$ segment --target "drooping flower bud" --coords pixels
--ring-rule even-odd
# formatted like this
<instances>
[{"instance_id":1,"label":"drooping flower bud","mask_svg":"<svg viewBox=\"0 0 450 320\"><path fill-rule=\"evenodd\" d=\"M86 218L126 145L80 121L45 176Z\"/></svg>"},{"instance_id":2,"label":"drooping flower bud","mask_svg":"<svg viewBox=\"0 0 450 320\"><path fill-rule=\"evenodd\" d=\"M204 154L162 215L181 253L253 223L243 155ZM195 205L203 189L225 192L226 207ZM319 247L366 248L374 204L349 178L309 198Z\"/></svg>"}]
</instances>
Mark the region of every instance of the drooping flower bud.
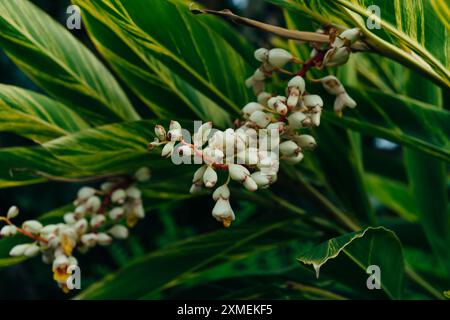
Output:
<instances>
[{"instance_id":1,"label":"drooping flower bud","mask_svg":"<svg viewBox=\"0 0 450 320\"><path fill-rule=\"evenodd\" d=\"M289 140L281 143L279 147L280 149L281 154L285 156L292 156L297 154L301 152L301 148L294 142L290 140Z\"/></svg>"},{"instance_id":2,"label":"drooping flower bud","mask_svg":"<svg viewBox=\"0 0 450 320\"><path fill-rule=\"evenodd\" d=\"M100 227L104 224L106 220L105 216L101 214L94 215L90 222L91 227L94 229L96 229Z\"/></svg>"},{"instance_id":3,"label":"drooping flower bud","mask_svg":"<svg viewBox=\"0 0 450 320\"><path fill-rule=\"evenodd\" d=\"M116 221L114 220L119 220L124 214L125 213L124 208L120 207L116 207L109 211L108 215L111 220Z\"/></svg>"},{"instance_id":4,"label":"drooping flower bud","mask_svg":"<svg viewBox=\"0 0 450 320\"><path fill-rule=\"evenodd\" d=\"M205 171L204 175L203 176L203 180L205 187L210 188L214 187L217 182L218 176L217 178L217 174L214 169L210 166L208 166Z\"/></svg>"},{"instance_id":5,"label":"drooping flower bud","mask_svg":"<svg viewBox=\"0 0 450 320\"><path fill-rule=\"evenodd\" d=\"M317 146L316 140L310 135L305 135L307 134L303 135L300 135L295 137L295 140L298 145L303 149L312 150Z\"/></svg>"},{"instance_id":6,"label":"drooping flower bud","mask_svg":"<svg viewBox=\"0 0 450 320\"><path fill-rule=\"evenodd\" d=\"M169 141L171 142L166 143L162 150L161 156L164 157L169 157L171 156L174 149L175 142L173 141Z\"/></svg>"},{"instance_id":7,"label":"drooping flower bud","mask_svg":"<svg viewBox=\"0 0 450 320\"><path fill-rule=\"evenodd\" d=\"M339 114L345 107L355 108L357 104L356 103L346 92L345 92L338 95L337 96L334 103L334 111Z\"/></svg>"},{"instance_id":8,"label":"drooping flower bud","mask_svg":"<svg viewBox=\"0 0 450 320\"><path fill-rule=\"evenodd\" d=\"M243 182L244 187L249 191L253 192L257 190L258 188L258 187L255 181L249 176L247 176Z\"/></svg>"},{"instance_id":9,"label":"drooping flower bud","mask_svg":"<svg viewBox=\"0 0 450 320\"><path fill-rule=\"evenodd\" d=\"M346 47L340 47L338 48L333 48L327 51L323 60L323 64L328 67L332 67L339 66L345 64L348 60L350 56L350 50Z\"/></svg>"},{"instance_id":10,"label":"drooping flower bud","mask_svg":"<svg viewBox=\"0 0 450 320\"><path fill-rule=\"evenodd\" d=\"M250 102L242 109L243 115L245 118L249 118L255 111L261 111L265 108L260 104L255 102Z\"/></svg>"},{"instance_id":11,"label":"drooping flower bud","mask_svg":"<svg viewBox=\"0 0 450 320\"><path fill-rule=\"evenodd\" d=\"M229 164L229 172L231 179L236 180L234 181L244 182L244 181L250 174L250 172L248 170L248 169L241 165L237 164Z\"/></svg>"},{"instance_id":12,"label":"drooping flower bud","mask_svg":"<svg viewBox=\"0 0 450 320\"><path fill-rule=\"evenodd\" d=\"M316 108L320 108L323 106L323 102L322 98L318 95L305 95L307 96L303 96L303 102L305 106L309 109Z\"/></svg>"},{"instance_id":13,"label":"drooping flower bud","mask_svg":"<svg viewBox=\"0 0 450 320\"><path fill-rule=\"evenodd\" d=\"M39 246L35 244L30 244L25 250L23 254L24 256L29 257L34 257L38 254L40 250Z\"/></svg>"},{"instance_id":14,"label":"drooping flower bud","mask_svg":"<svg viewBox=\"0 0 450 320\"><path fill-rule=\"evenodd\" d=\"M19 244L21 245L17 245L12 248L9 253L10 256L15 257L23 256L25 252L25 250L31 245L29 244Z\"/></svg>"},{"instance_id":15,"label":"drooping flower bud","mask_svg":"<svg viewBox=\"0 0 450 320\"><path fill-rule=\"evenodd\" d=\"M0 231L0 236L3 237L11 237L17 234L17 230L16 226L10 225L5 225Z\"/></svg>"},{"instance_id":16,"label":"drooping flower bud","mask_svg":"<svg viewBox=\"0 0 450 320\"><path fill-rule=\"evenodd\" d=\"M266 78L266 74L259 68L257 69L256 69L253 75L253 79L257 81L264 81Z\"/></svg>"},{"instance_id":17,"label":"drooping flower bud","mask_svg":"<svg viewBox=\"0 0 450 320\"><path fill-rule=\"evenodd\" d=\"M287 63L293 59L293 58L292 54L285 50L280 48L274 48L269 51L269 55L268 60L269 64L273 66L274 67L281 68Z\"/></svg>"},{"instance_id":18,"label":"drooping flower bud","mask_svg":"<svg viewBox=\"0 0 450 320\"><path fill-rule=\"evenodd\" d=\"M113 240L108 234L104 233L99 233L97 236L97 243L102 246L107 246L111 244Z\"/></svg>"},{"instance_id":19,"label":"drooping flower bud","mask_svg":"<svg viewBox=\"0 0 450 320\"><path fill-rule=\"evenodd\" d=\"M284 160L288 163L292 164L296 164L300 162L303 158L304 157L303 153L299 152L298 154L288 157L284 158Z\"/></svg>"},{"instance_id":20,"label":"drooping flower bud","mask_svg":"<svg viewBox=\"0 0 450 320\"><path fill-rule=\"evenodd\" d=\"M328 93L333 95L337 95L343 92L345 92L345 90L343 86L339 80L334 76L330 75L325 77L321 79L320 80L324 88Z\"/></svg>"},{"instance_id":21,"label":"drooping flower bud","mask_svg":"<svg viewBox=\"0 0 450 320\"><path fill-rule=\"evenodd\" d=\"M86 200L92 196L95 195L96 191L94 188L88 187L82 187L78 192L78 200L82 201Z\"/></svg>"},{"instance_id":22,"label":"drooping flower bud","mask_svg":"<svg viewBox=\"0 0 450 320\"><path fill-rule=\"evenodd\" d=\"M270 117L265 113L261 111L254 111L250 117L250 121L254 122L257 126L261 128L265 128L270 122Z\"/></svg>"},{"instance_id":23,"label":"drooping flower bud","mask_svg":"<svg viewBox=\"0 0 450 320\"><path fill-rule=\"evenodd\" d=\"M303 123L307 117L305 114L299 111L293 113L287 118L288 120L289 126L293 128L294 129L299 129L305 126L304 125Z\"/></svg>"},{"instance_id":24,"label":"drooping flower bud","mask_svg":"<svg viewBox=\"0 0 450 320\"><path fill-rule=\"evenodd\" d=\"M305 90L305 82L303 78L299 76L295 76L295 77L291 79L288 83L288 90L287 88L288 94L287 105L291 110L297 106L299 99L300 96L302 96Z\"/></svg>"},{"instance_id":25,"label":"drooping flower bud","mask_svg":"<svg viewBox=\"0 0 450 320\"><path fill-rule=\"evenodd\" d=\"M81 237L81 243L86 246L90 248L95 246L97 242L97 234L91 233L87 234L86 234Z\"/></svg>"},{"instance_id":26,"label":"drooping flower bud","mask_svg":"<svg viewBox=\"0 0 450 320\"><path fill-rule=\"evenodd\" d=\"M212 196L215 201L216 201L220 198L227 200L230 196L230 191L227 185L225 184L216 189L214 192Z\"/></svg>"},{"instance_id":27,"label":"drooping flower bud","mask_svg":"<svg viewBox=\"0 0 450 320\"><path fill-rule=\"evenodd\" d=\"M232 224L230 223L235 220L235 216L228 199L225 199L219 198L216 203L212 211L212 214L214 218L218 221L223 223L224 227L228 227Z\"/></svg>"},{"instance_id":28,"label":"drooping flower bud","mask_svg":"<svg viewBox=\"0 0 450 320\"><path fill-rule=\"evenodd\" d=\"M100 209L101 205L101 201L99 197L97 196L91 196L86 202L85 206L88 211L92 212L96 212Z\"/></svg>"},{"instance_id":29,"label":"drooping flower bud","mask_svg":"<svg viewBox=\"0 0 450 320\"><path fill-rule=\"evenodd\" d=\"M262 189L267 188L268 188L272 181L271 176L269 175L264 174L260 171L255 171L257 172L252 173L251 177L256 183L258 187Z\"/></svg>"}]
</instances>

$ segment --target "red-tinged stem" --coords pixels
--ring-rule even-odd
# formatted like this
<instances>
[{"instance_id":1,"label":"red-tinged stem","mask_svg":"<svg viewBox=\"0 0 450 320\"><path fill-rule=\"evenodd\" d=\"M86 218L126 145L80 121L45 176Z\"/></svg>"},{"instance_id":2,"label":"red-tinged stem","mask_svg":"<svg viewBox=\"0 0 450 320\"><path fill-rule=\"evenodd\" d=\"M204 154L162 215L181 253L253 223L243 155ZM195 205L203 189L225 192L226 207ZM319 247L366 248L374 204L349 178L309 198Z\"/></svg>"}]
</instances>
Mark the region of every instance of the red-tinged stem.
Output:
<instances>
[{"instance_id":1,"label":"red-tinged stem","mask_svg":"<svg viewBox=\"0 0 450 320\"><path fill-rule=\"evenodd\" d=\"M48 240L37 235L35 235L25 230L14 225L8 218L4 217L0 217L0 221L3 221L9 225L12 226L16 227L16 229L17 231L25 236L30 238L34 240L42 242L46 244L48 243Z\"/></svg>"},{"instance_id":2,"label":"red-tinged stem","mask_svg":"<svg viewBox=\"0 0 450 320\"><path fill-rule=\"evenodd\" d=\"M324 50L320 51L314 56L304 63L302 69L296 74L299 76L304 77L309 70L310 69L316 66L316 64L322 61L325 55L326 51L327 50Z\"/></svg>"}]
</instances>

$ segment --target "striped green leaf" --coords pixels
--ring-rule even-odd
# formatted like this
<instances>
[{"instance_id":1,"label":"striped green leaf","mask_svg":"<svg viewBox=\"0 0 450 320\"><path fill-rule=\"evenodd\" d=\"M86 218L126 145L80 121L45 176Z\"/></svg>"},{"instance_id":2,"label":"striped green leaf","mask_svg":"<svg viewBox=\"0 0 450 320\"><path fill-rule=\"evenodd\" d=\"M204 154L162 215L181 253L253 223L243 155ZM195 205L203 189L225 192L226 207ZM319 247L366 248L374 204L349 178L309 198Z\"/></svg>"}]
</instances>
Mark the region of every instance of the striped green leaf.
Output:
<instances>
[{"instance_id":1,"label":"striped green leaf","mask_svg":"<svg viewBox=\"0 0 450 320\"><path fill-rule=\"evenodd\" d=\"M69 177L86 175L86 173L54 157L46 150L41 147L14 147L10 148L0 148L0 189L5 188L26 185L34 183L40 183L46 181L37 173L41 172L55 176L64 176Z\"/></svg>"},{"instance_id":2,"label":"striped green leaf","mask_svg":"<svg viewBox=\"0 0 450 320\"><path fill-rule=\"evenodd\" d=\"M116 81L110 73L92 53L63 27L27 0L20 0L14 1L0 0L0 46L23 71L41 87L53 96L83 115L89 122L97 124L123 120L135 120L139 117Z\"/></svg>"},{"instance_id":3,"label":"striped green leaf","mask_svg":"<svg viewBox=\"0 0 450 320\"><path fill-rule=\"evenodd\" d=\"M88 124L83 119L70 109L64 105L43 95L16 87L7 85L0 85L0 131L11 132L33 140L36 142L41 143L54 139L67 134L88 128Z\"/></svg>"},{"instance_id":4,"label":"striped green leaf","mask_svg":"<svg viewBox=\"0 0 450 320\"><path fill-rule=\"evenodd\" d=\"M226 110L234 113L239 112L241 106L248 101L248 91L243 84L244 79L252 72L238 52L215 32L208 28L190 13L187 6L175 4L171 1L155 1L147 2L107 0L102 2L94 1L81 1L75 0L74 3L78 4L81 8L113 30L135 53L153 73L167 83L172 83L171 89L186 92L185 84L180 84L179 77Z\"/></svg>"},{"instance_id":5,"label":"striped green leaf","mask_svg":"<svg viewBox=\"0 0 450 320\"><path fill-rule=\"evenodd\" d=\"M450 88L450 59L448 54L450 46L449 37L450 6L445 1L433 0L415 0L405 1L395 0L389 1L379 0L267 0L290 10L304 13L323 24L331 23L348 27L358 27L364 32L367 42L376 50L384 55L421 72L440 85L446 88ZM368 7L375 5L380 9L380 18L374 17ZM367 22L380 22L380 28L368 28Z\"/></svg>"},{"instance_id":6,"label":"striped green leaf","mask_svg":"<svg viewBox=\"0 0 450 320\"><path fill-rule=\"evenodd\" d=\"M403 290L404 264L402 247L398 238L393 232L382 227L376 228L368 228L357 232L346 234L336 238L331 239L302 254L298 259L301 263L312 265L316 271L317 276L319 276L319 269L324 268L326 273L325 264L329 261L341 256L346 258L361 269L364 274L368 267L374 265L379 267L380 271L380 276L379 281L383 290L387 296L393 299L400 299ZM359 285L362 288L367 284L363 282ZM350 269L340 270L348 273ZM356 277L352 273L347 276Z\"/></svg>"}]
</instances>

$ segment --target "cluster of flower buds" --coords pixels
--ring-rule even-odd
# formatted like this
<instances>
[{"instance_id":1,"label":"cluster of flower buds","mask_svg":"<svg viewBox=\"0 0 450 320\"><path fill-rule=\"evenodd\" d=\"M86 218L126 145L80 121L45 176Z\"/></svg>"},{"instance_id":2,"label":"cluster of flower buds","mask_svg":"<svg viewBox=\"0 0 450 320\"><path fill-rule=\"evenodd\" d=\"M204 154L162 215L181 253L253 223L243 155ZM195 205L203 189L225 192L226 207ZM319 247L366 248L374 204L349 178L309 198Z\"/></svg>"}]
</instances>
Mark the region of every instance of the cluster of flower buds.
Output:
<instances>
[{"instance_id":1,"label":"cluster of flower buds","mask_svg":"<svg viewBox=\"0 0 450 320\"><path fill-rule=\"evenodd\" d=\"M190 193L196 193L205 188L215 188L219 179L218 170L228 171L228 179L213 192L213 198L216 203L212 212L214 218L228 228L235 219L235 214L230 204L230 190L228 186L231 181L236 181L249 191L255 191L259 188L266 188L276 181L279 165L281 160L291 164L297 164L303 159L305 150L313 150L316 146L316 140L310 135L300 133L301 130L319 126L324 102L321 97L306 91L305 75L310 67L334 66L342 64L348 60L351 46L360 36L359 29L349 29L334 37L329 44L321 45L311 43L313 50L310 60L302 62L284 49L277 48L269 50L262 48L255 51L255 58L262 64L246 82L246 85L254 91L257 98L255 102L250 102L242 108L242 118L235 121L235 127L222 131L213 129L211 122L202 124L194 134L192 141L186 141L186 134L179 122L172 120L167 132L160 124L155 127L156 139L148 145L150 150L163 145L161 156L182 159L174 163L192 163L192 158L199 160L201 165L194 174ZM333 76L328 76L319 80L328 93L336 96L334 107L335 112L340 114L345 107L355 108L356 104L346 92L339 80ZM272 94L264 91L264 81L272 76L275 71L292 75L287 84L285 95ZM304 65L296 75L282 68L289 62Z\"/></svg>"},{"instance_id":2,"label":"cluster of flower buds","mask_svg":"<svg viewBox=\"0 0 450 320\"><path fill-rule=\"evenodd\" d=\"M128 227L134 226L138 220L145 217L145 213L141 198L141 191L137 188L137 183L147 181L150 177L150 172L148 168L141 168L135 174L133 178L117 178L103 183L99 190L87 186L80 189L74 202L74 211L65 213L63 218L64 222L44 226L38 220L26 220L19 228L12 221L19 213L18 208L14 206L9 209L6 217L0 217L0 221L7 223L0 231L0 237L11 237L19 233L33 240L32 242L17 245L11 249L10 255L16 257L34 257L40 253L44 262L52 265L54 279L64 292L68 292L67 280L70 276L68 268L79 264L73 254L75 250L84 253L96 245L105 246L110 245L114 239L124 239L128 237Z\"/></svg>"},{"instance_id":3,"label":"cluster of flower buds","mask_svg":"<svg viewBox=\"0 0 450 320\"><path fill-rule=\"evenodd\" d=\"M283 70L283 67L289 62L298 62L298 59L293 56L292 54L285 50L280 48L275 48L270 50L263 48L259 48L261 49L256 50L254 55L256 59L261 62L261 66L257 68L253 75L246 80L245 83L248 88L253 88L254 93L258 94L263 91L265 87L264 80L272 76L273 72Z\"/></svg>"},{"instance_id":4,"label":"cluster of flower buds","mask_svg":"<svg viewBox=\"0 0 450 320\"><path fill-rule=\"evenodd\" d=\"M341 34L335 36L333 41L331 43L331 47L326 53L323 62L324 65L328 67L333 67L342 65L346 63L349 59L351 51L351 47L356 41L360 39L361 35L361 31L357 28L344 30Z\"/></svg>"}]
</instances>

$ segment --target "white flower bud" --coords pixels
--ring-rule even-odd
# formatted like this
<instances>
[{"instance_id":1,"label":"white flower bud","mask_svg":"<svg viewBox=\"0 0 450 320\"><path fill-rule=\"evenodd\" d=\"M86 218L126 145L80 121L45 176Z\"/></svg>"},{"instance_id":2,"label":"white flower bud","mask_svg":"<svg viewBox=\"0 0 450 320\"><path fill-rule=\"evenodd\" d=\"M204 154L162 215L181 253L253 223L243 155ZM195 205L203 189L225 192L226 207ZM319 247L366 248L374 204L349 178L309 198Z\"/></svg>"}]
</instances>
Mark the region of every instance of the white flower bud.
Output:
<instances>
[{"instance_id":1,"label":"white flower bud","mask_svg":"<svg viewBox=\"0 0 450 320\"><path fill-rule=\"evenodd\" d=\"M78 200L82 201L86 200L94 195L95 195L96 191L94 188L88 187L82 187L78 192L78 197L77 195Z\"/></svg>"},{"instance_id":2,"label":"white flower bud","mask_svg":"<svg viewBox=\"0 0 450 320\"><path fill-rule=\"evenodd\" d=\"M25 252L25 250L31 245L29 244L20 244L15 246L10 250L9 255L13 257L23 256Z\"/></svg>"},{"instance_id":3,"label":"white flower bud","mask_svg":"<svg viewBox=\"0 0 450 320\"><path fill-rule=\"evenodd\" d=\"M130 187L126 189L126 193L127 197L134 199L140 199L141 197L141 192L138 188L134 186L130 186Z\"/></svg>"},{"instance_id":4,"label":"white flower bud","mask_svg":"<svg viewBox=\"0 0 450 320\"><path fill-rule=\"evenodd\" d=\"M304 126L303 123L306 118L307 118L305 114L299 111L293 113L287 118L288 120L289 126L293 128L294 129L298 129L303 127Z\"/></svg>"},{"instance_id":5,"label":"white flower bud","mask_svg":"<svg viewBox=\"0 0 450 320\"><path fill-rule=\"evenodd\" d=\"M250 172L248 170L248 169L241 165L237 164L229 164L229 172L231 179L236 180L234 181L244 182L244 181L250 174Z\"/></svg>"},{"instance_id":6,"label":"white flower bud","mask_svg":"<svg viewBox=\"0 0 450 320\"><path fill-rule=\"evenodd\" d=\"M258 188L258 187L255 181L249 176L247 176L243 183L244 187L248 190L252 192L256 191Z\"/></svg>"},{"instance_id":7,"label":"white flower bud","mask_svg":"<svg viewBox=\"0 0 450 320\"><path fill-rule=\"evenodd\" d=\"M5 225L0 231L0 236L5 237L9 237L13 236L17 234L17 230L16 226L9 225Z\"/></svg>"},{"instance_id":8,"label":"white flower bud","mask_svg":"<svg viewBox=\"0 0 450 320\"><path fill-rule=\"evenodd\" d=\"M264 174L260 171L259 171L252 173L251 177L256 183L258 187L263 189L268 187L272 182L271 176Z\"/></svg>"},{"instance_id":9,"label":"white flower bud","mask_svg":"<svg viewBox=\"0 0 450 320\"><path fill-rule=\"evenodd\" d=\"M296 88L299 90L301 95L304 93L305 89L305 80L300 76L294 76L288 83L288 88Z\"/></svg>"},{"instance_id":10,"label":"white flower bud","mask_svg":"<svg viewBox=\"0 0 450 320\"><path fill-rule=\"evenodd\" d=\"M301 148L306 149L312 150L313 149L317 146L316 140L310 135L303 134L305 135L300 135L295 137L295 140L296 142Z\"/></svg>"},{"instance_id":11,"label":"white flower bud","mask_svg":"<svg viewBox=\"0 0 450 320\"><path fill-rule=\"evenodd\" d=\"M91 227L95 229L100 227L104 224L106 219L104 215L100 214L94 215L90 222Z\"/></svg>"},{"instance_id":12,"label":"white flower bud","mask_svg":"<svg viewBox=\"0 0 450 320\"><path fill-rule=\"evenodd\" d=\"M220 198L227 200L230 196L230 191L227 185L225 184L216 189L213 194L212 198L216 201Z\"/></svg>"},{"instance_id":13,"label":"white flower bud","mask_svg":"<svg viewBox=\"0 0 450 320\"><path fill-rule=\"evenodd\" d=\"M350 52L348 48L346 47L341 47L337 48L333 48L327 51L323 60L323 64L328 67L340 66L341 65L345 64L348 60L350 56Z\"/></svg>"},{"instance_id":14,"label":"white flower bud","mask_svg":"<svg viewBox=\"0 0 450 320\"><path fill-rule=\"evenodd\" d=\"M121 225L117 225L108 230L108 233L117 239L125 239L127 238L129 233L127 228L125 226Z\"/></svg>"},{"instance_id":15,"label":"white flower bud","mask_svg":"<svg viewBox=\"0 0 450 320\"><path fill-rule=\"evenodd\" d=\"M194 145L198 147L201 147L208 139L212 129L212 122L209 122L202 124L199 128L195 134L194 132L193 139Z\"/></svg>"},{"instance_id":16,"label":"white flower bud","mask_svg":"<svg viewBox=\"0 0 450 320\"><path fill-rule=\"evenodd\" d=\"M285 64L292 60L293 58L292 54L283 49L277 48L273 49L272 48L269 52L268 62L273 66L278 68L282 68Z\"/></svg>"},{"instance_id":17,"label":"white flower bud","mask_svg":"<svg viewBox=\"0 0 450 320\"><path fill-rule=\"evenodd\" d=\"M86 211L86 207L84 205L80 205L75 208L74 215L77 220L83 218L85 215Z\"/></svg>"},{"instance_id":18,"label":"white flower bud","mask_svg":"<svg viewBox=\"0 0 450 320\"><path fill-rule=\"evenodd\" d=\"M207 167L208 166L204 165L200 167L195 171L192 182L195 183L196 183L202 180Z\"/></svg>"},{"instance_id":19,"label":"white flower bud","mask_svg":"<svg viewBox=\"0 0 450 320\"><path fill-rule=\"evenodd\" d=\"M87 220L83 218L84 219L80 219L82 220L77 221L74 227L78 235L82 235L82 234L86 233L86 232L88 228L88 224Z\"/></svg>"},{"instance_id":20,"label":"white flower bud","mask_svg":"<svg viewBox=\"0 0 450 320\"><path fill-rule=\"evenodd\" d=\"M254 53L254 55L255 59L261 62L263 62L267 61L269 54L269 50L268 50L264 48L258 48Z\"/></svg>"},{"instance_id":21,"label":"white flower bud","mask_svg":"<svg viewBox=\"0 0 450 320\"><path fill-rule=\"evenodd\" d=\"M99 245L103 246L107 246L111 244L113 240L108 234L104 233L99 233L97 236L97 241Z\"/></svg>"},{"instance_id":22,"label":"white flower bud","mask_svg":"<svg viewBox=\"0 0 450 320\"><path fill-rule=\"evenodd\" d=\"M120 219L124 214L125 213L124 208L120 207L116 207L109 211L108 215L110 219L115 221L116 220Z\"/></svg>"},{"instance_id":23,"label":"white flower bud","mask_svg":"<svg viewBox=\"0 0 450 320\"><path fill-rule=\"evenodd\" d=\"M100 187L101 190L103 191L108 192L112 189L114 188L115 184L112 182L109 181L102 183Z\"/></svg>"},{"instance_id":24,"label":"white flower bud","mask_svg":"<svg viewBox=\"0 0 450 320\"><path fill-rule=\"evenodd\" d=\"M191 187L189 191L191 194L195 194L199 193L202 189L202 185L198 183L193 183L191 186Z\"/></svg>"},{"instance_id":25,"label":"white flower bud","mask_svg":"<svg viewBox=\"0 0 450 320\"><path fill-rule=\"evenodd\" d=\"M166 132L163 126L159 125L156 125L154 131L156 136L159 140L164 141L166 140Z\"/></svg>"},{"instance_id":26,"label":"white flower bud","mask_svg":"<svg viewBox=\"0 0 450 320\"><path fill-rule=\"evenodd\" d=\"M296 164L300 162L303 158L304 157L303 153L299 152L298 154L282 159L288 163L292 164Z\"/></svg>"},{"instance_id":27,"label":"white flower bud","mask_svg":"<svg viewBox=\"0 0 450 320\"><path fill-rule=\"evenodd\" d=\"M272 123L268 125L266 129L269 130L276 130L280 133L278 134L283 134L286 128L286 124L283 122L275 122L277 123Z\"/></svg>"},{"instance_id":28,"label":"white flower bud","mask_svg":"<svg viewBox=\"0 0 450 320\"><path fill-rule=\"evenodd\" d=\"M267 105L268 100L272 97L270 93L264 92L260 92L257 97L257 101L260 105L264 106L268 106Z\"/></svg>"},{"instance_id":29,"label":"white flower bud","mask_svg":"<svg viewBox=\"0 0 450 320\"><path fill-rule=\"evenodd\" d=\"M203 158L204 162L208 164L217 163L221 163L223 162L224 154L222 150L215 148L210 148L208 147L203 149Z\"/></svg>"},{"instance_id":30,"label":"white flower bud","mask_svg":"<svg viewBox=\"0 0 450 320\"><path fill-rule=\"evenodd\" d=\"M122 204L124 203L126 198L126 194L125 190L121 189L118 189L114 191L111 196L111 201L114 203Z\"/></svg>"},{"instance_id":31,"label":"white flower bud","mask_svg":"<svg viewBox=\"0 0 450 320\"><path fill-rule=\"evenodd\" d=\"M257 81L264 81L266 78L266 76L263 71L259 68L257 69L256 69L253 75L253 79Z\"/></svg>"},{"instance_id":32,"label":"white flower bud","mask_svg":"<svg viewBox=\"0 0 450 320\"><path fill-rule=\"evenodd\" d=\"M317 95L305 95L307 96L303 96L303 101L304 105L308 108L319 108L323 106L323 101L321 97Z\"/></svg>"},{"instance_id":33,"label":"white flower bud","mask_svg":"<svg viewBox=\"0 0 450 320\"><path fill-rule=\"evenodd\" d=\"M91 196L86 202L85 206L88 211L92 212L96 212L100 209L101 205L102 202L98 196Z\"/></svg>"},{"instance_id":34,"label":"white flower bud","mask_svg":"<svg viewBox=\"0 0 450 320\"><path fill-rule=\"evenodd\" d=\"M49 224L51 225L48 225L42 228L41 233L43 235L48 235L52 233L54 233L58 230L58 226L53 224Z\"/></svg>"},{"instance_id":35,"label":"white flower bud","mask_svg":"<svg viewBox=\"0 0 450 320\"><path fill-rule=\"evenodd\" d=\"M261 111L265 108L260 104L255 102L251 102L247 104L242 110L244 117L247 118L251 116L255 111Z\"/></svg>"},{"instance_id":36,"label":"white flower bud","mask_svg":"<svg viewBox=\"0 0 450 320\"><path fill-rule=\"evenodd\" d=\"M339 80L334 76L330 75L325 77L321 79L321 82L324 88L329 94L336 95L337 95L346 91L345 90L343 86Z\"/></svg>"},{"instance_id":37,"label":"white flower bud","mask_svg":"<svg viewBox=\"0 0 450 320\"><path fill-rule=\"evenodd\" d=\"M90 234L86 234L81 237L81 243L86 246L89 247L93 247L96 245L97 241L97 235L93 233L88 233Z\"/></svg>"},{"instance_id":38,"label":"white flower bud","mask_svg":"<svg viewBox=\"0 0 450 320\"><path fill-rule=\"evenodd\" d=\"M142 182L148 181L150 179L151 175L150 169L146 167L142 167L136 171L135 175L134 175L137 181Z\"/></svg>"},{"instance_id":39,"label":"white flower bud","mask_svg":"<svg viewBox=\"0 0 450 320\"><path fill-rule=\"evenodd\" d=\"M36 256L39 252L40 250L39 246L35 244L30 244L25 250L23 255L27 257L32 257Z\"/></svg>"},{"instance_id":40,"label":"white flower bud","mask_svg":"<svg viewBox=\"0 0 450 320\"><path fill-rule=\"evenodd\" d=\"M174 120L171 120L169 127L169 130L173 130L180 129L182 128L179 122Z\"/></svg>"},{"instance_id":41,"label":"white flower bud","mask_svg":"<svg viewBox=\"0 0 450 320\"><path fill-rule=\"evenodd\" d=\"M360 29L356 28L351 28L353 29L348 29L342 32L339 36L339 38L343 39L347 39L351 45L355 42L361 37L361 33Z\"/></svg>"},{"instance_id":42,"label":"white flower bud","mask_svg":"<svg viewBox=\"0 0 450 320\"><path fill-rule=\"evenodd\" d=\"M145 217L145 210L142 204L138 204L133 207L133 212L136 217L140 219L144 219Z\"/></svg>"},{"instance_id":43,"label":"white flower bud","mask_svg":"<svg viewBox=\"0 0 450 320\"><path fill-rule=\"evenodd\" d=\"M298 154L300 151L301 153L301 148L294 142L290 140L289 140L281 143L279 147L281 154L287 156L292 156Z\"/></svg>"},{"instance_id":44,"label":"white flower bud","mask_svg":"<svg viewBox=\"0 0 450 320\"><path fill-rule=\"evenodd\" d=\"M265 113L261 111L256 111L252 113L250 117L250 121L254 122L257 126L261 128L265 128L270 122L270 117Z\"/></svg>"},{"instance_id":45,"label":"white flower bud","mask_svg":"<svg viewBox=\"0 0 450 320\"><path fill-rule=\"evenodd\" d=\"M340 93L336 98L334 104L334 111L336 112L340 112L346 107L355 108L357 104L356 103L347 93Z\"/></svg>"},{"instance_id":46,"label":"white flower bud","mask_svg":"<svg viewBox=\"0 0 450 320\"><path fill-rule=\"evenodd\" d=\"M7 213L7 217L8 219L12 219L18 216L19 212L19 209L15 206L11 206L13 207L10 207Z\"/></svg>"},{"instance_id":47,"label":"white flower bud","mask_svg":"<svg viewBox=\"0 0 450 320\"><path fill-rule=\"evenodd\" d=\"M214 169L210 166L208 166L205 171L204 175L203 176L203 180L205 187L210 188L214 187L218 179L217 174Z\"/></svg>"},{"instance_id":48,"label":"white flower bud","mask_svg":"<svg viewBox=\"0 0 450 320\"><path fill-rule=\"evenodd\" d=\"M174 149L175 142L173 141L169 141L171 142L166 143L162 150L161 156L164 157L169 157L171 156Z\"/></svg>"},{"instance_id":49,"label":"white flower bud","mask_svg":"<svg viewBox=\"0 0 450 320\"><path fill-rule=\"evenodd\" d=\"M316 127L318 127L320 124L321 116L321 112L316 112L318 113L314 113L310 116L311 122L311 124Z\"/></svg>"},{"instance_id":50,"label":"white flower bud","mask_svg":"<svg viewBox=\"0 0 450 320\"><path fill-rule=\"evenodd\" d=\"M167 137L171 142L175 142L181 140L182 136L182 132L181 129L172 129L174 130L169 130L168 134L167 132Z\"/></svg>"},{"instance_id":51,"label":"white flower bud","mask_svg":"<svg viewBox=\"0 0 450 320\"><path fill-rule=\"evenodd\" d=\"M235 220L235 216L230 204L229 201L221 198L219 198L214 207L212 213L213 217L218 221L222 222L225 227L229 227L231 224L231 222Z\"/></svg>"},{"instance_id":52,"label":"white flower bud","mask_svg":"<svg viewBox=\"0 0 450 320\"><path fill-rule=\"evenodd\" d=\"M72 224L76 223L76 219L74 213L66 213L63 218L66 224Z\"/></svg>"},{"instance_id":53,"label":"white flower bud","mask_svg":"<svg viewBox=\"0 0 450 320\"><path fill-rule=\"evenodd\" d=\"M43 227L41 223L35 220L27 220L29 221L25 221L22 225L22 229L33 234L39 234L39 233Z\"/></svg>"}]
</instances>

